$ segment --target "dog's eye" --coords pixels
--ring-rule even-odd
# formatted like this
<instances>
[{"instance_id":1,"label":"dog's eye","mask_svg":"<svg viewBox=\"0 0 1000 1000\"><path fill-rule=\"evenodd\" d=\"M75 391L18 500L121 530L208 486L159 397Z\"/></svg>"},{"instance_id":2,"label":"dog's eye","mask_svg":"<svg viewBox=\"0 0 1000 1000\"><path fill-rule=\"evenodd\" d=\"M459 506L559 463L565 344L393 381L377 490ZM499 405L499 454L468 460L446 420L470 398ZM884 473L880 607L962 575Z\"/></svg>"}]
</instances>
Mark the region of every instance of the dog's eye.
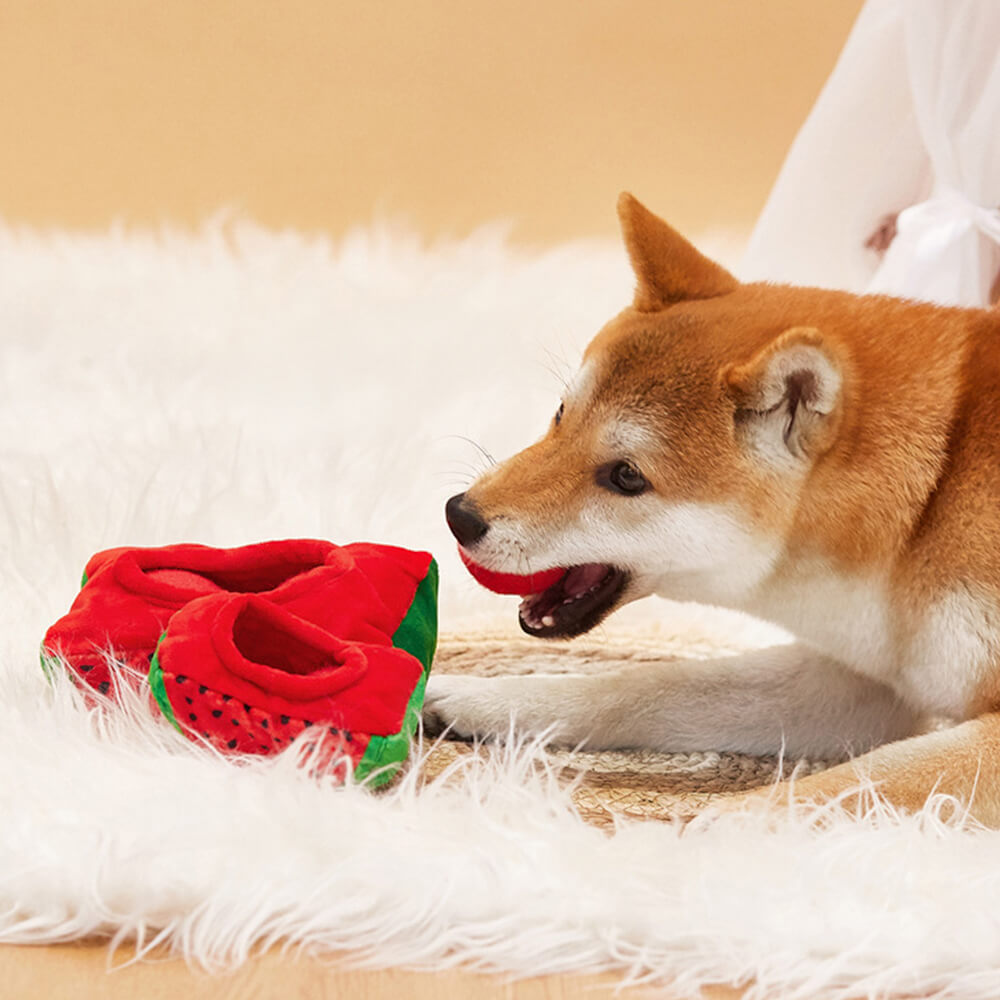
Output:
<instances>
[{"instance_id":1,"label":"dog's eye","mask_svg":"<svg viewBox=\"0 0 1000 1000\"><path fill-rule=\"evenodd\" d=\"M622 461L601 468L598 472L597 480L599 485L618 493L629 496L637 495L645 491L649 486L648 482L638 469L628 462Z\"/></svg>"},{"instance_id":2,"label":"dog's eye","mask_svg":"<svg viewBox=\"0 0 1000 1000\"><path fill-rule=\"evenodd\" d=\"M558 408L554 417L554 422L557 427L560 423L564 412L565 407L564 403L561 402Z\"/></svg>"}]
</instances>

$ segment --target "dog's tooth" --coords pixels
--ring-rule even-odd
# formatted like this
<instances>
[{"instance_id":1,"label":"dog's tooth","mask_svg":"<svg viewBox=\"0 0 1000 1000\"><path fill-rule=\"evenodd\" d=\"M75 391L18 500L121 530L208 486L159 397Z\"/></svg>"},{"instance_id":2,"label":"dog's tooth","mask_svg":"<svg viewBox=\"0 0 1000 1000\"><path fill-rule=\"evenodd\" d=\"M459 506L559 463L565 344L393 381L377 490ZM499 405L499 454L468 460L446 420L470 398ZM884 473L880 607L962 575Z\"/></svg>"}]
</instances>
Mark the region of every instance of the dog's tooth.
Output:
<instances>
[{"instance_id":1,"label":"dog's tooth","mask_svg":"<svg viewBox=\"0 0 1000 1000\"><path fill-rule=\"evenodd\" d=\"M551 627L555 624L554 619L552 615L546 615L541 619L541 624L546 627Z\"/></svg>"}]
</instances>

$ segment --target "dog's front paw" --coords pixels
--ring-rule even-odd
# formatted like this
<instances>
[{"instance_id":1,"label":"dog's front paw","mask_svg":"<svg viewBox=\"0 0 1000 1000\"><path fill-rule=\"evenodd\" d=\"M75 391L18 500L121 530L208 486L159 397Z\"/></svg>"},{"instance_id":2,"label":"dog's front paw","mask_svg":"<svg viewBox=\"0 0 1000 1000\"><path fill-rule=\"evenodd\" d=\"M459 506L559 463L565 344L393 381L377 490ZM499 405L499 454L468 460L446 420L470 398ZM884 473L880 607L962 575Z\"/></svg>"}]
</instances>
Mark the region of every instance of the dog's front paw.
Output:
<instances>
[{"instance_id":1,"label":"dog's front paw","mask_svg":"<svg viewBox=\"0 0 1000 1000\"><path fill-rule=\"evenodd\" d=\"M496 678L484 678L471 676L435 675L429 679L425 695L423 714L424 732L429 735L438 735L444 732L463 738L483 738L507 735L511 727L511 709L501 691L497 689Z\"/></svg>"}]
</instances>

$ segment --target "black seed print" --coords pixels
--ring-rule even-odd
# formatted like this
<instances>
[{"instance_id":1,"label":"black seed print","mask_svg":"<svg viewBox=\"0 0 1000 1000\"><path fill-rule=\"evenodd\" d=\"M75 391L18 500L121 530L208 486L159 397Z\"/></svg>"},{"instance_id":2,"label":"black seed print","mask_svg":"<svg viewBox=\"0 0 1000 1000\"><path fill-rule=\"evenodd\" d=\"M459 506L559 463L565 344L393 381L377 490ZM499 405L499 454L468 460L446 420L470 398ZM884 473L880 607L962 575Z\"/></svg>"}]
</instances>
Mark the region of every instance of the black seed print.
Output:
<instances>
[{"instance_id":1,"label":"black seed print","mask_svg":"<svg viewBox=\"0 0 1000 1000\"><path fill-rule=\"evenodd\" d=\"M153 660L155 656L155 649L154 651L148 654L147 657L147 661L151 663L152 663Z\"/></svg>"},{"instance_id":2,"label":"black seed print","mask_svg":"<svg viewBox=\"0 0 1000 1000\"><path fill-rule=\"evenodd\" d=\"M235 748L237 744L237 740L235 738L228 741L227 745L230 749L234 749Z\"/></svg>"},{"instance_id":3,"label":"black seed print","mask_svg":"<svg viewBox=\"0 0 1000 1000\"><path fill-rule=\"evenodd\" d=\"M185 700L189 705L193 704L193 698L185 696Z\"/></svg>"},{"instance_id":4,"label":"black seed print","mask_svg":"<svg viewBox=\"0 0 1000 1000\"><path fill-rule=\"evenodd\" d=\"M349 732L345 732L344 737L347 742L353 742L353 735Z\"/></svg>"},{"instance_id":5,"label":"black seed print","mask_svg":"<svg viewBox=\"0 0 1000 1000\"><path fill-rule=\"evenodd\" d=\"M189 717L190 721L194 722L197 721L197 716L196 714L192 712L193 713L189 713Z\"/></svg>"},{"instance_id":6,"label":"black seed print","mask_svg":"<svg viewBox=\"0 0 1000 1000\"><path fill-rule=\"evenodd\" d=\"M229 702L232 698L233 697L227 694L222 694L222 698L224 702Z\"/></svg>"},{"instance_id":7,"label":"black seed print","mask_svg":"<svg viewBox=\"0 0 1000 1000\"><path fill-rule=\"evenodd\" d=\"M251 709L250 705L246 703L245 702L243 706L245 711L249 713Z\"/></svg>"},{"instance_id":8,"label":"black seed print","mask_svg":"<svg viewBox=\"0 0 1000 1000\"><path fill-rule=\"evenodd\" d=\"M280 744L284 741L282 739L278 737L274 737L274 743L276 744Z\"/></svg>"},{"instance_id":9,"label":"black seed print","mask_svg":"<svg viewBox=\"0 0 1000 1000\"><path fill-rule=\"evenodd\" d=\"M185 683L188 679L186 675L177 675L176 679L176 683L181 684Z\"/></svg>"},{"instance_id":10,"label":"black seed print","mask_svg":"<svg viewBox=\"0 0 1000 1000\"><path fill-rule=\"evenodd\" d=\"M204 738L209 738L209 733L206 731L202 731L201 734Z\"/></svg>"},{"instance_id":11,"label":"black seed print","mask_svg":"<svg viewBox=\"0 0 1000 1000\"><path fill-rule=\"evenodd\" d=\"M339 729L331 726L328 731L331 736L339 736Z\"/></svg>"},{"instance_id":12,"label":"black seed print","mask_svg":"<svg viewBox=\"0 0 1000 1000\"><path fill-rule=\"evenodd\" d=\"M269 728L269 723L267 719L266 718L261 720L260 724L262 728L267 729Z\"/></svg>"},{"instance_id":13,"label":"black seed print","mask_svg":"<svg viewBox=\"0 0 1000 1000\"><path fill-rule=\"evenodd\" d=\"M207 687L204 685L199 685L199 694L205 695L206 691L207 691Z\"/></svg>"},{"instance_id":14,"label":"black seed print","mask_svg":"<svg viewBox=\"0 0 1000 1000\"><path fill-rule=\"evenodd\" d=\"M78 667L79 671L83 673L88 673L94 669L94 664L85 664Z\"/></svg>"},{"instance_id":15,"label":"black seed print","mask_svg":"<svg viewBox=\"0 0 1000 1000\"><path fill-rule=\"evenodd\" d=\"M234 718L232 720L231 718L231 723L235 726L239 726L239 722L238 719Z\"/></svg>"},{"instance_id":16,"label":"black seed print","mask_svg":"<svg viewBox=\"0 0 1000 1000\"><path fill-rule=\"evenodd\" d=\"M110 686L110 682L106 680L98 683L98 688L101 694L107 694Z\"/></svg>"},{"instance_id":17,"label":"black seed print","mask_svg":"<svg viewBox=\"0 0 1000 1000\"><path fill-rule=\"evenodd\" d=\"M211 713L214 718L218 718L222 716L222 711L217 709L216 710L212 710L212 713Z\"/></svg>"},{"instance_id":18,"label":"black seed print","mask_svg":"<svg viewBox=\"0 0 1000 1000\"><path fill-rule=\"evenodd\" d=\"M311 727L314 723L310 720L303 720L303 723L305 727Z\"/></svg>"},{"instance_id":19,"label":"black seed print","mask_svg":"<svg viewBox=\"0 0 1000 1000\"><path fill-rule=\"evenodd\" d=\"M290 721L288 715L281 715L280 720L282 725L287 725Z\"/></svg>"}]
</instances>

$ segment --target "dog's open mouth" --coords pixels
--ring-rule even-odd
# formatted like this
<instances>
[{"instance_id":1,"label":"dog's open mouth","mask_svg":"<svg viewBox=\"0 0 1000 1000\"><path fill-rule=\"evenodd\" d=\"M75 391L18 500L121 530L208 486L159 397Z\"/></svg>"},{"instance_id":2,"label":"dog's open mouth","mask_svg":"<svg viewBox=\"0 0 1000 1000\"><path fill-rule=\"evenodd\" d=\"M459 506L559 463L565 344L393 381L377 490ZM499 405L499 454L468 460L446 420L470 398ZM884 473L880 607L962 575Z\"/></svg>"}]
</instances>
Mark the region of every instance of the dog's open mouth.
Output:
<instances>
[{"instance_id":1,"label":"dog's open mouth","mask_svg":"<svg viewBox=\"0 0 1000 1000\"><path fill-rule=\"evenodd\" d=\"M557 581L540 592L524 597L519 608L519 619L522 629L530 635L542 638L567 638L582 634L597 625L616 605L628 581L628 573L607 564L594 563L570 567Z\"/></svg>"},{"instance_id":2,"label":"dog's open mouth","mask_svg":"<svg viewBox=\"0 0 1000 1000\"><path fill-rule=\"evenodd\" d=\"M602 563L583 564L567 568L552 568L527 575L503 573L488 569L476 562L460 545L459 554L467 569L479 583L495 593L524 595L519 610L521 628L530 635L542 638L568 638L582 634L595 626L615 608L630 579L627 571Z\"/></svg>"}]
</instances>

